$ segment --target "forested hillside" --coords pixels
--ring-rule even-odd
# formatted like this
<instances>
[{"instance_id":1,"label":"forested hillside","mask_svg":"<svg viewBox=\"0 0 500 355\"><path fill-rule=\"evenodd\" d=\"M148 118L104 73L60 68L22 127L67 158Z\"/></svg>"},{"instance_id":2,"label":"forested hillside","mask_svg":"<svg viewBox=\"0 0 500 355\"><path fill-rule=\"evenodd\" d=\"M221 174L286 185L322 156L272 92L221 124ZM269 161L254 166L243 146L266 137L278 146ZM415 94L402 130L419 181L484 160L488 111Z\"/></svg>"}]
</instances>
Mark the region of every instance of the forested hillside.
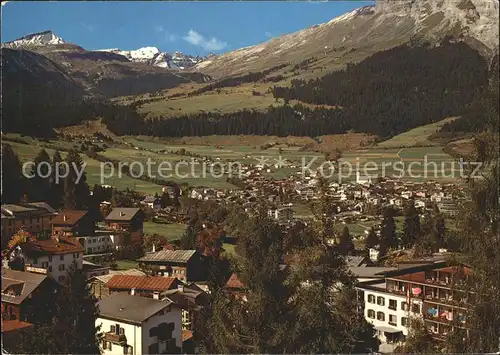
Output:
<instances>
[{"instance_id":1,"label":"forested hillside","mask_svg":"<svg viewBox=\"0 0 500 355\"><path fill-rule=\"evenodd\" d=\"M376 54L357 64L348 66L346 70L331 73L319 79L307 81L293 80L290 87L273 87L272 91L276 99L283 98L286 105L279 107L270 107L266 112L246 110L225 114L207 112L193 115L184 115L167 119L160 117L149 120L147 132L136 132L164 136L193 136L217 134L235 135L239 134L312 136L326 134L344 133L350 130L375 134L381 137L390 137L418 126L438 121L445 117L462 115L474 98L486 93L488 85L488 67L484 58L466 44L446 42L437 47L420 47L402 46ZM292 99L311 104L335 106L336 109L320 107L313 108L298 104L292 106L288 104ZM115 119L105 121L117 134L123 134L123 125ZM136 127L126 127L127 131L135 131ZM145 127L139 121L137 129Z\"/></svg>"}]
</instances>

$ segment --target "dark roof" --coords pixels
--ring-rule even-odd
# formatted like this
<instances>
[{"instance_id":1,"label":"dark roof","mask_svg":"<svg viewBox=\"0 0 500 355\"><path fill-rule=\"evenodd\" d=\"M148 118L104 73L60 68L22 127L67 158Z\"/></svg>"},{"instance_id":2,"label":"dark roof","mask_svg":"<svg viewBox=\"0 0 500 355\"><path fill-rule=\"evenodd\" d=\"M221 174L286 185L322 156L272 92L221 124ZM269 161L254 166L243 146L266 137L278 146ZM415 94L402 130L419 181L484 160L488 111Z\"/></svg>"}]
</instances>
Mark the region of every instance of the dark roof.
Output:
<instances>
[{"instance_id":1,"label":"dark roof","mask_svg":"<svg viewBox=\"0 0 500 355\"><path fill-rule=\"evenodd\" d=\"M162 301L151 298L142 297L119 293L115 293L98 302L99 310L99 317L108 318L136 324L140 324L168 306L173 303L168 299Z\"/></svg>"},{"instance_id":2,"label":"dark roof","mask_svg":"<svg viewBox=\"0 0 500 355\"><path fill-rule=\"evenodd\" d=\"M128 221L134 218L134 217L140 210L140 208L114 208L105 219L109 221Z\"/></svg>"},{"instance_id":3,"label":"dark roof","mask_svg":"<svg viewBox=\"0 0 500 355\"><path fill-rule=\"evenodd\" d=\"M81 210L65 210L60 212L57 216L53 218L51 222L53 225L72 226L76 225L81 219L83 217L87 214L87 211Z\"/></svg>"},{"instance_id":4,"label":"dark roof","mask_svg":"<svg viewBox=\"0 0 500 355\"><path fill-rule=\"evenodd\" d=\"M107 287L111 289L136 289L140 290L161 291L165 291L170 289L177 284L176 279L172 277L152 276L145 276L123 275L114 275L106 284Z\"/></svg>"},{"instance_id":5,"label":"dark roof","mask_svg":"<svg viewBox=\"0 0 500 355\"><path fill-rule=\"evenodd\" d=\"M2 302L5 302L15 304L21 304L34 290L40 286L40 285L47 277L46 275L14 270L2 268ZM6 294L3 292L9 292L10 290L14 294Z\"/></svg>"},{"instance_id":6,"label":"dark roof","mask_svg":"<svg viewBox=\"0 0 500 355\"><path fill-rule=\"evenodd\" d=\"M15 204L4 204L1 206L2 218L15 218L18 213L20 216L29 215L56 215L56 212L51 206L44 202L31 202L33 203Z\"/></svg>"},{"instance_id":7,"label":"dark roof","mask_svg":"<svg viewBox=\"0 0 500 355\"><path fill-rule=\"evenodd\" d=\"M153 262L169 262L182 263L186 263L193 257L197 250L163 250L153 253L148 253L138 261L142 262L146 261Z\"/></svg>"},{"instance_id":8,"label":"dark roof","mask_svg":"<svg viewBox=\"0 0 500 355\"><path fill-rule=\"evenodd\" d=\"M363 266L361 267L349 267L349 269L352 273L355 276L361 278L384 278L385 276L385 272L396 270L396 268L392 267L379 267Z\"/></svg>"},{"instance_id":9,"label":"dark roof","mask_svg":"<svg viewBox=\"0 0 500 355\"><path fill-rule=\"evenodd\" d=\"M346 256L346 262L348 267L358 267L362 266L363 263L366 263L366 260L367 258L363 256Z\"/></svg>"},{"instance_id":10,"label":"dark roof","mask_svg":"<svg viewBox=\"0 0 500 355\"><path fill-rule=\"evenodd\" d=\"M31 240L24 243L20 246L24 254L28 256L34 254L64 254L74 252L83 252L84 250L82 246L75 237L59 237L58 239L54 238L43 240Z\"/></svg>"}]
</instances>

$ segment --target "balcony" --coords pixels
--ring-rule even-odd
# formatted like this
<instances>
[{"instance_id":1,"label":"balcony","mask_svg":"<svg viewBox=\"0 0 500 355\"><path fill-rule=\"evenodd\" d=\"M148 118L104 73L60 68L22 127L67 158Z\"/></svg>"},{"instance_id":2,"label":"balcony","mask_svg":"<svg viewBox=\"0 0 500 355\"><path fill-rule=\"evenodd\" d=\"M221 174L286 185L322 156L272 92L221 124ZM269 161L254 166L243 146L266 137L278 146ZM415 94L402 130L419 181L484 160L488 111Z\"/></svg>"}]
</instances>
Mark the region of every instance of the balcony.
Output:
<instances>
[{"instance_id":1,"label":"balcony","mask_svg":"<svg viewBox=\"0 0 500 355\"><path fill-rule=\"evenodd\" d=\"M123 334L117 334L113 332L108 332L104 334L104 340L107 341L118 344L125 344L127 341L127 339L125 335Z\"/></svg>"}]
</instances>

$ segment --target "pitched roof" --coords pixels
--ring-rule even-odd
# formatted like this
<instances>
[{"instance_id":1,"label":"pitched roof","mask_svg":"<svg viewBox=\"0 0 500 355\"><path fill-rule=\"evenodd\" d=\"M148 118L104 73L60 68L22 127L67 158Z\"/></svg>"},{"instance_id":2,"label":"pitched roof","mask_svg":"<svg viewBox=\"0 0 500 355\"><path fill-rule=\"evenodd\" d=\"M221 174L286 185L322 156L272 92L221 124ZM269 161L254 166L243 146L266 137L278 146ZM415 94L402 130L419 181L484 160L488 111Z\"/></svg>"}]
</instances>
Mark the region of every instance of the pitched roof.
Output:
<instances>
[{"instance_id":1,"label":"pitched roof","mask_svg":"<svg viewBox=\"0 0 500 355\"><path fill-rule=\"evenodd\" d=\"M98 302L99 310L99 316L105 318L110 318L126 322L130 322L135 324L139 324L146 320L155 314L172 304L171 300L158 300L150 298L134 296L122 293L114 293L104 299L103 299Z\"/></svg>"},{"instance_id":2,"label":"pitched roof","mask_svg":"<svg viewBox=\"0 0 500 355\"><path fill-rule=\"evenodd\" d=\"M82 246L75 237L59 237L58 239L52 238L45 240L31 240L21 244L21 248L24 254L29 256L31 254L41 254L45 253L54 254L63 254L75 252L83 252L84 250Z\"/></svg>"},{"instance_id":3,"label":"pitched roof","mask_svg":"<svg viewBox=\"0 0 500 355\"><path fill-rule=\"evenodd\" d=\"M108 215L105 219L105 220L124 221L128 221L132 219L140 210L140 208L114 208Z\"/></svg>"},{"instance_id":4,"label":"pitched roof","mask_svg":"<svg viewBox=\"0 0 500 355\"><path fill-rule=\"evenodd\" d=\"M114 275L106 284L107 287L111 289L135 289L157 291L165 291L171 289L173 285L176 286L176 278L171 277L153 276L144 276L122 275Z\"/></svg>"},{"instance_id":5,"label":"pitched roof","mask_svg":"<svg viewBox=\"0 0 500 355\"><path fill-rule=\"evenodd\" d=\"M192 338L193 336L193 332L189 330L182 330L182 342L184 342Z\"/></svg>"},{"instance_id":6,"label":"pitched roof","mask_svg":"<svg viewBox=\"0 0 500 355\"><path fill-rule=\"evenodd\" d=\"M190 259L191 259L196 252L196 250L163 250L156 252L147 254L138 261L142 262L146 261L155 262L167 262L186 263Z\"/></svg>"},{"instance_id":7,"label":"pitched roof","mask_svg":"<svg viewBox=\"0 0 500 355\"><path fill-rule=\"evenodd\" d=\"M84 217L87 213L87 211L81 210L65 210L60 212L57 216L52 219L51 223L57 225L72 226L78 223L82 217Z\"/></svg>"},{"instance_id":8,"label":"pitched roof","mask_svg":"<svg viewBox=\"0 0 500 355\"><path fill-rule=\"evenodd\" d=\"M20 304L48 277L45 275L2 268L2 302L5 302L13 304ZM3 293L11 291L13 293Z\"/></svg>"},{"instance_id":9,"label":"pitched roof","mask_svg":"<svg viewBox=\"0 0 500 355\"><path fill-rule=\"evenodd\" d=\"M17 320L2 320L2 328L1 332L4 333L17 330L28 328L33 326L33 324L31 323L21 321Z\"/></svg>"},{"instance_id":10,"label":"pitched roof","mask_svg":"<svg viewBox=\"0 0 500 355\"><path fill-rule=\"evenodd\" d=\"M236 288L241 289L245 288L244 284L241 282L236 274L237 273L233 273L229 279L226 284L226 287L231 288Z\"/></svg>"},{"instance_id":11,"label":"pitched roof","mask_svg":"<svg viewBox=\"0 0 500 355\"><path fill-rule=\"evenodd\" d=\"M346 262L349 268L350 267L360 267L367 258L363 256L346 256Z\"/></svg>"},{"instance_id":12,"label":"pitched roof","mask_svg":"<svg viewBox=\"0 0 500 355\"><path fill-rule=\"evenodd\" d=\"M97 276L95 277L94 278L104 283L107 283L113 276L118 275L130 275L141 276L145 276L147 275L143 272L139 270L135 269L129 269L127 270L111 270L110 269L109 274Z\"/></svg>"}]
</instances>

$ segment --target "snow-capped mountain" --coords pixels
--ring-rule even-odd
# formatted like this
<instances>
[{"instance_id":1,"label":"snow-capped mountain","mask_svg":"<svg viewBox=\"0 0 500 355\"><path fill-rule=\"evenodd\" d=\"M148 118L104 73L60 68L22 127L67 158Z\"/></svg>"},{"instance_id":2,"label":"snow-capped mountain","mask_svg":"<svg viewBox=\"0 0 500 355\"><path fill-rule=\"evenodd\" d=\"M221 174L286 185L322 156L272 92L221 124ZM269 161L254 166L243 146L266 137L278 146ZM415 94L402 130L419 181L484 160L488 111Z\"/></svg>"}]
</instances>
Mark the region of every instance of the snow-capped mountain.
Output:
<instances>
[{"instance_id":1,"label":"snow-capped mountain","mask_svg":"<svg viewBox=\"0 0 500 355\"><path fill-rule=\"evenodd\" d=\"M115 49L103 49L98 51L115 53L123 56L133 62L138 62L164 68L185 69L194 66L206 59L203 57L186 55L180 52L176 52L173 54L162 52L156 47L144 47L136 50L124 50L113 48Z\"/></svg>"},{"instance_id":2,"label":"snow-capped mountain","mask_svg":"<svg viewBox=\"0 0 500 355\"><path fill-rule=\"evenodd\" d=\"M10 48L21 48L37 46L41 46L61 44L67 43L60 37L56 35L51 31L37 32L39 33L30 34L10 42L6 42L3 46Z\"/></svg>"}]
</instances>

